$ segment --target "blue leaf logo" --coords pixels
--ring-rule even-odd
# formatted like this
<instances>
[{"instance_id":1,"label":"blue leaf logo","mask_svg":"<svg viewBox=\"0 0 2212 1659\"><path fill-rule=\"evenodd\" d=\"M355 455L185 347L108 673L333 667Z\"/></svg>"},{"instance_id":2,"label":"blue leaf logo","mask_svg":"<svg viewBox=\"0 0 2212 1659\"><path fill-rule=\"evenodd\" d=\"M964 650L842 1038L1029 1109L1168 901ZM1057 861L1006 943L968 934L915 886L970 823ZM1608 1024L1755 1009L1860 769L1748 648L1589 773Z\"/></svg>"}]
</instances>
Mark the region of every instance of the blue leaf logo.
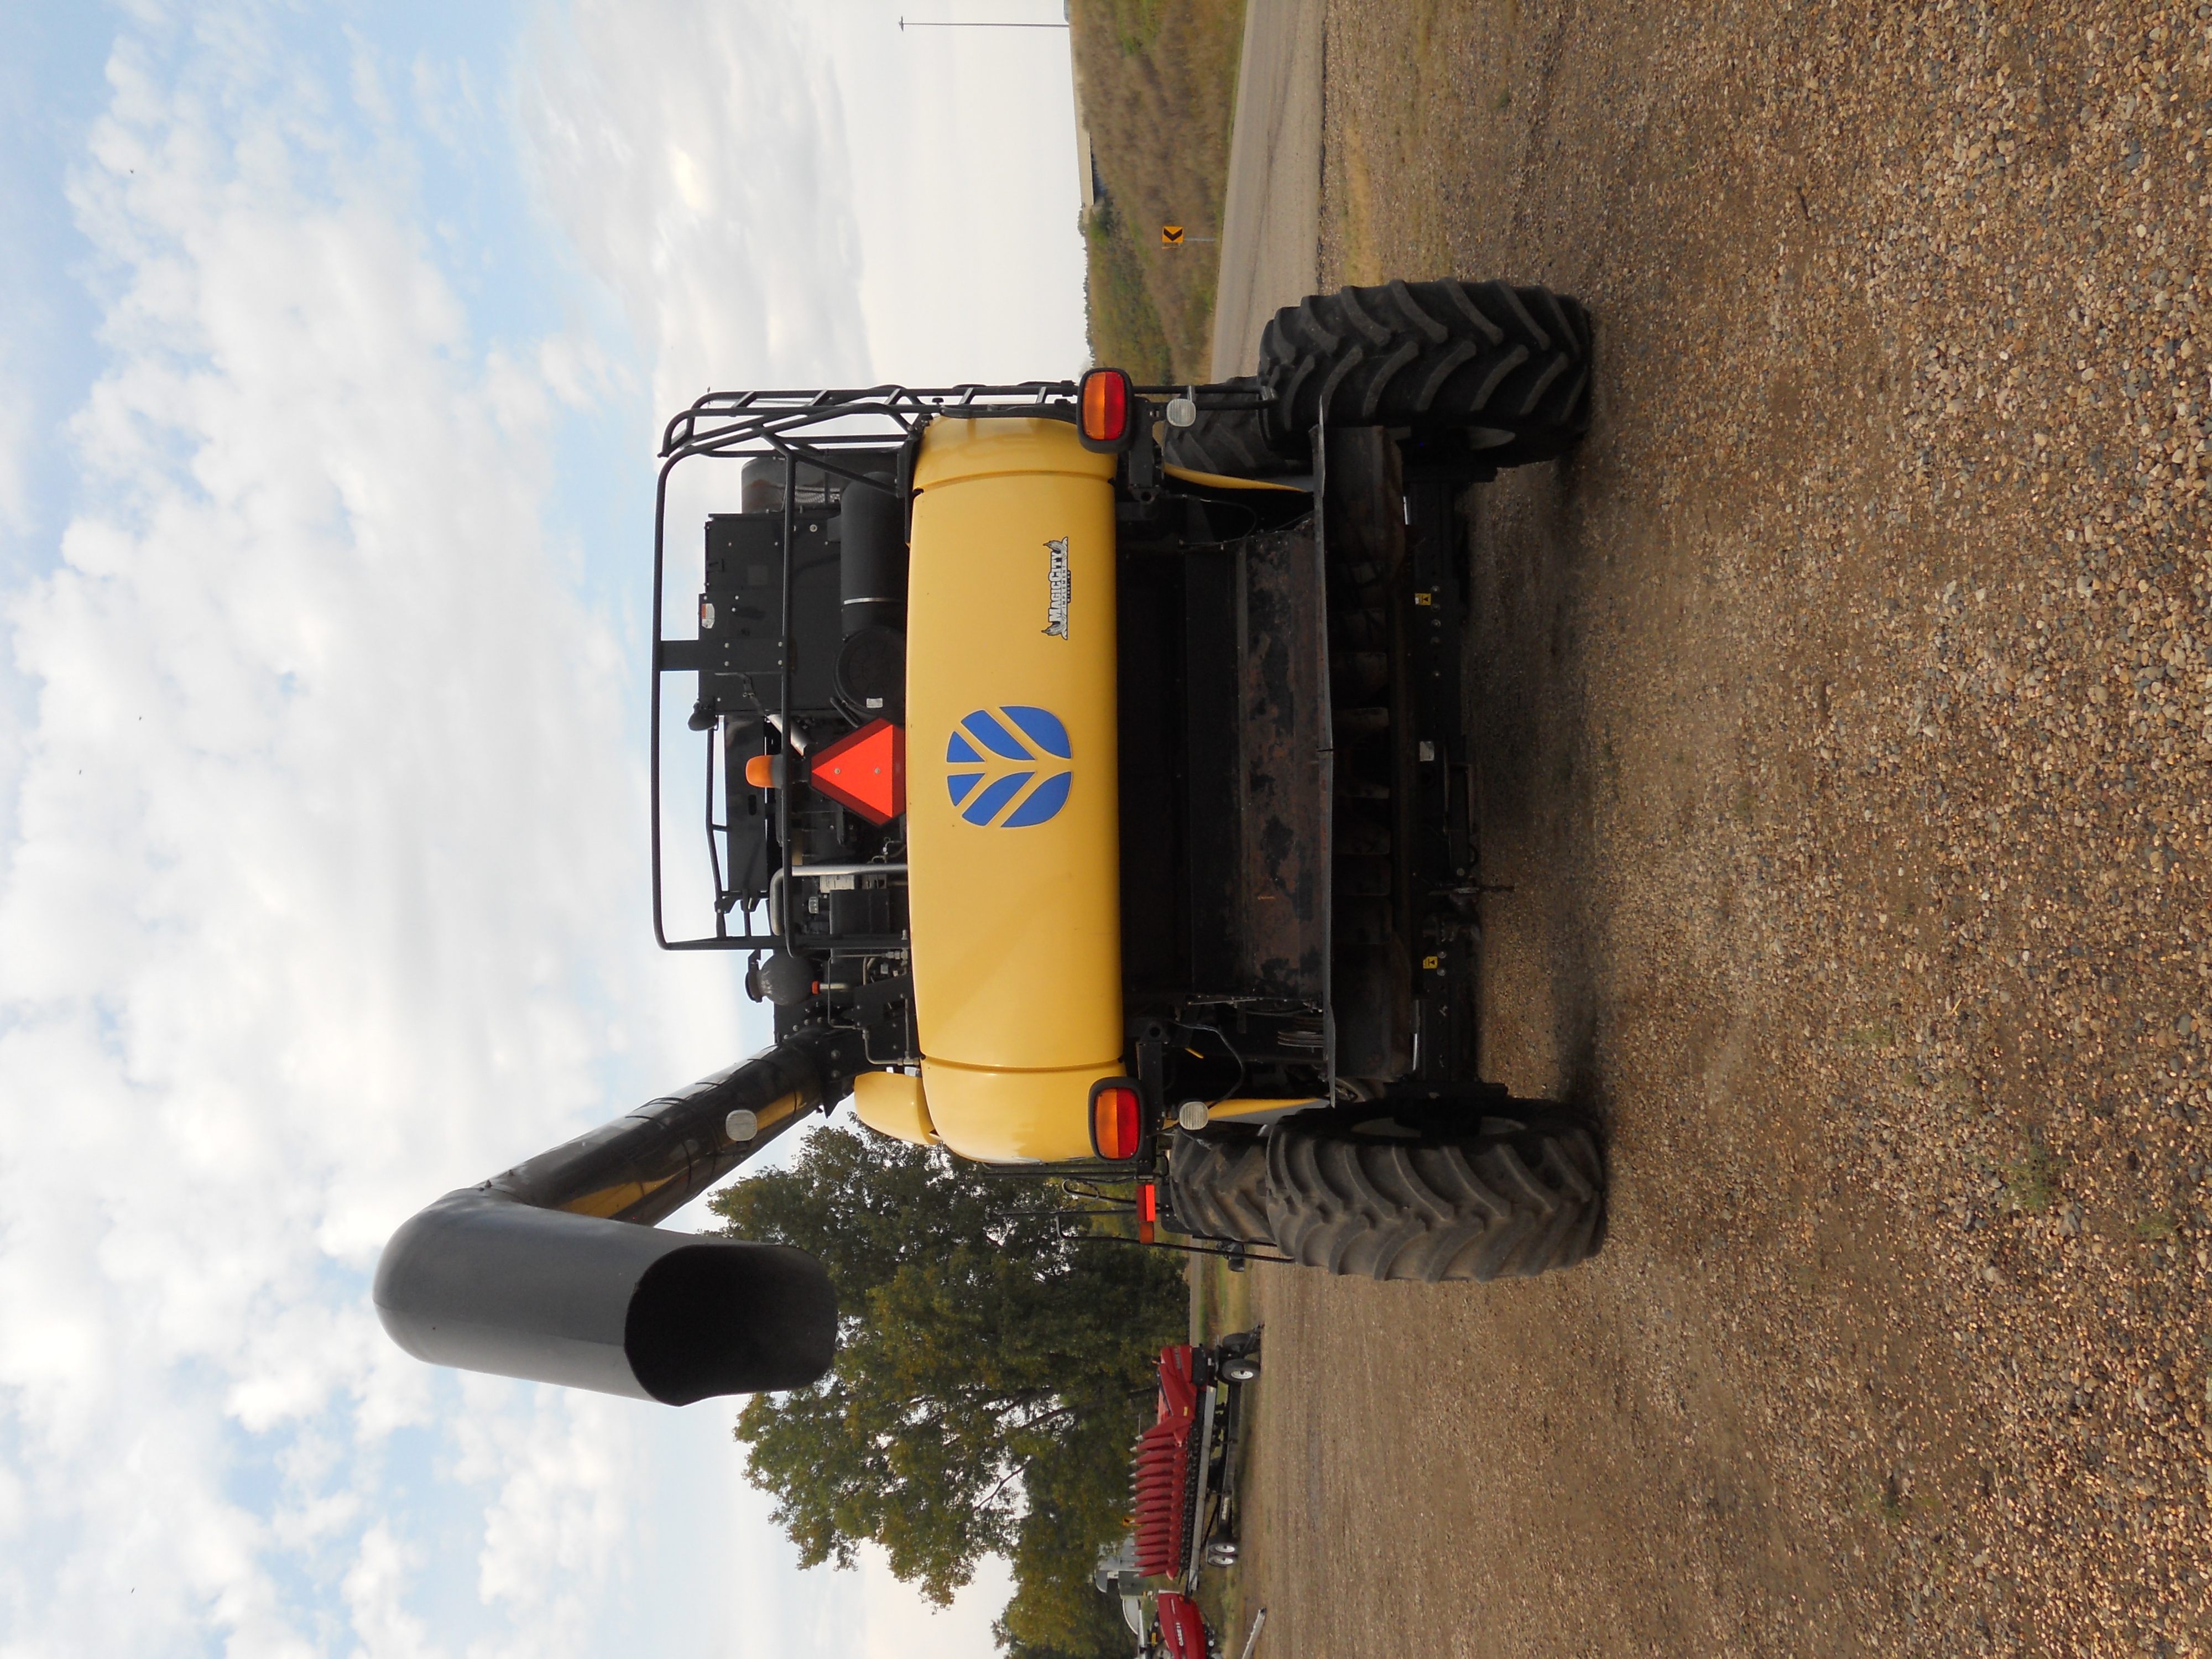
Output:
<instances>
[{"instance_id":1,"label":"blue leaf logo","mask_svg":"<svg viewBox=\"0 0 2212 1659\"><path fill-rule=\"evenodd\" d=\"M1047 823L1062 810L1072 789L1073 772L1061 763L1072 759L1071 744L1064 723L1049 711L1035 706L1006 705L994 709L978 709L963 719L949 738L946 749L949 793L963 821L980 826L1026 828Z\"/></svg>"}]
</instances>

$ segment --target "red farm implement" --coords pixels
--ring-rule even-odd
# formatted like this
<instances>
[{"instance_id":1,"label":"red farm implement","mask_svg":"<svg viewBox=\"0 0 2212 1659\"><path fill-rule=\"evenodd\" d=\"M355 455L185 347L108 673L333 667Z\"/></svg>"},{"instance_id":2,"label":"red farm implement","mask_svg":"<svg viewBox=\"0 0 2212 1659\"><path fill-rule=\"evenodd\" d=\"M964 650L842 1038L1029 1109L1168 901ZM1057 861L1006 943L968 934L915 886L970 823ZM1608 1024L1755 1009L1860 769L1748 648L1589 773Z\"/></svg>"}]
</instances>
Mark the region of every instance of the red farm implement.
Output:
<instances>
[{"instance_id":1,"label":"red farm implement","mask_svg":"<svg viewBox=\"0 0 2212 1659\"><path fill-rule=\"evenodd\" d=\"M1236 1559L1237 1525L1237 1452L1244 1385L1259 1374L1259 1334L1248 1331L1202 1348L1178 1343L1160 1352L1157 1419L1135 1443L1133 1474L1137 1571L1143 1577L1175 1578L1191 1587L1201 1565L1225 1565Z\"/></svg>"}]
</instances>

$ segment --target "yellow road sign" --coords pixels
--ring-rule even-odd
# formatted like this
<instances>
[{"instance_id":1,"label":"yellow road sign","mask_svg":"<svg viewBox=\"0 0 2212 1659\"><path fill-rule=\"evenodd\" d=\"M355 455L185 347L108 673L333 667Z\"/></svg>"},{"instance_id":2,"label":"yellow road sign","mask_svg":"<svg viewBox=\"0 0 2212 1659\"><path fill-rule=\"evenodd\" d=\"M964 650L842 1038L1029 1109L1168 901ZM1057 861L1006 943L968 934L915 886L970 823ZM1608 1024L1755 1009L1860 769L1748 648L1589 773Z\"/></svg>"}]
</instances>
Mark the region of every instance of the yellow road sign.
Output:
<instances>
[{"instance_id":1,"label":"yellow road sign","mask_svg":"<svg viewBox=\"0 0 2212 1659\"><path fill-rule=\"evenodd\" d=\"M1181 244L1184 239L1184 228L1178 225L1164 225L1161 228L1161 240L1163 246L1174 246Z\"/></svg>"}]
</instances>

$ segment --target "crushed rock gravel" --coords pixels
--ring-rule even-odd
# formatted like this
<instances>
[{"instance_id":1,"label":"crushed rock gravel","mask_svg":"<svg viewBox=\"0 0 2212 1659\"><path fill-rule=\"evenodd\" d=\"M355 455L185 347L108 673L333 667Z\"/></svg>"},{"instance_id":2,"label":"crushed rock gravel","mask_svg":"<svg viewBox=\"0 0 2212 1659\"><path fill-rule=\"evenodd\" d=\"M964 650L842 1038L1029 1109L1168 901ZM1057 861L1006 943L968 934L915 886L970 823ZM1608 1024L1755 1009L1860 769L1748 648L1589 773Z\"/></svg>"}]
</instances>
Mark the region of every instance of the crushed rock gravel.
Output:
<instances>
[{"instance_id":1,"label":"crushed rock gravel","mask_svg":"<svg viewBox=\"0 0 2212 1659\"><path fill-rule=\"evenodd\" d=\"M2204 494L2212 361L2212 7L1517 4L1333 0L1328 10L1323 282L1498 274L1581 295L1598 329L1597 420L1579 454L1474 492L1472 675L1484 798L1486 1036L1492 1076L1588 1107L1606 1127L1614 1197L1606 1251L1577 1272L1493 1287L1377 1285L1263 1268L1254 1288L1269 1335L1243 1586L1274 1652L1308 1655L2210 1653L2212 896L2212 514Z\"/></svg>"}]
</instances>

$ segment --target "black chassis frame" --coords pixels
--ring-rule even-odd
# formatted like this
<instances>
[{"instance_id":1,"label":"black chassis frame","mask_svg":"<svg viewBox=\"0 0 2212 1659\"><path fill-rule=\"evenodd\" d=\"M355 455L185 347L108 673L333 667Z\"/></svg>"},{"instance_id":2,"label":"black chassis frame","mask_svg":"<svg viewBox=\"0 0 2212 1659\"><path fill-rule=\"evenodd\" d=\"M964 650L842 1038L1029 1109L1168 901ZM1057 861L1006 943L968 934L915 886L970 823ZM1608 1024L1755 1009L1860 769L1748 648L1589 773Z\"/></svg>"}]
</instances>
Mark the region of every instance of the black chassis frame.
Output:
<instances>
[{"instance_id":1,"label":"black chassis frame","mask_svg":"<svg viewBox=\"0 0 2212 1659\"><path fill-rule=\"evenodd\" d=\"M1165 907L1176 927L1205 921L1176 889L1225 849L1201 848L1209 806L1196 786L1249 765L1278 772L1297 750L1322 757L1325 821L1339 818L1376 765L1376 756L1335 728L1336 651L1382 648L1391 661L1389 684L1350 698L1354 703L1387 702L1401 750L1389 767L1394 950L1353 947L1331 926L1320 981L1304 991L1304 1016L1264 985L1224 983L1193 963L1181 986L1134 981L1127 987L1129 1066L1157 1123L1181 1100L1304 1094L1345 1103L1376 1100L1379 1091L1339 1077L1363 1048L1355 1035L1381 1013L1410 1041L1378 1095L1398 1111L1450 1116L1499 1091L1481 1083L1475 1003L1480 957L1474 778L1462 702L1461 647L1467 585L1458 501L1466 486L1492 476L1451 449L1382 428L1351 428L1316 434L1310 529L1331 662L1318 680L1272 698L1279 707L1315 702L1320 719L1267 732L1247 725L1238 740L1261 744L1237 761L1206 749L1200 734L1233 689L1201 692L1182 676L1257 644L1257 594L1240 602L1234 647L1191 635L1142 681L1176 680L1162 730L1190 732L1158 786L1190 830L1161 828L1176 844L1146 889L1176 895ZM1162 549L1187 556L1164 562L1192 573L1224 551L1250 570L1251 556L1218 544ZM1339 632L1340 608L1362 610L1382 637L1348 640ZM1124 756L1124 889L1131 889L1128 762ZM1334 888L1334 826L1324 828L1317 862ZM1165 1137L1151 1134L1133 1168L1157 1166ZM1318 1045L1291 1047L1287 1030L1310 1029L1319 1011ZM1340 901L1333 892L1321 901L1323 916L1336 920ZM1125 560L1144 554L1142 532L1121 549ZM1278 828L1262 817L1257 833L1271 847ZM1191 620L1200 614L1186 597L1170 611ZM1292 658L1313 644L1310 633L1291 639Z\"/></svg>"}]
</instances>

